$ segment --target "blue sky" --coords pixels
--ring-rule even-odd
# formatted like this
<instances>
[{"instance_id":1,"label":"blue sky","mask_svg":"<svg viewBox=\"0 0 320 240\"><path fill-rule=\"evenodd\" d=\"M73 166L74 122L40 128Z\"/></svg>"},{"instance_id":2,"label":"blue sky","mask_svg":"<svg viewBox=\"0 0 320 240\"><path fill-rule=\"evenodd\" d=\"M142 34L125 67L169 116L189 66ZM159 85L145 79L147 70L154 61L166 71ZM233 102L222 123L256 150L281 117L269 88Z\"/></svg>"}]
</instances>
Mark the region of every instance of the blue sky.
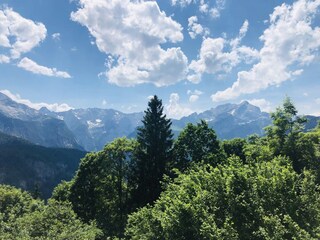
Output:
<instances>
[{"instance_id":1,"label":"blue sky","mask_svg":"<svg viewBox=\"0 0 320 240\"><path fill-rule=\"evenodd\" d=\"M14 99L35 108L45 106L54 111L63 111L72 108L85 108L90 107L111 108L126 112L145 111L149 96L156 94L163 100L168 117L179 118L196 111L200 112L224 103L237 103L246 100L266 111L271 111L280 105L286 95L292 98L300 113L320 115L320 0L268 1L244 0L240 1L222 0L161 0L156 1L102 0L2 0L0 4L0 90Z\"/></svg>"}]
</instances>

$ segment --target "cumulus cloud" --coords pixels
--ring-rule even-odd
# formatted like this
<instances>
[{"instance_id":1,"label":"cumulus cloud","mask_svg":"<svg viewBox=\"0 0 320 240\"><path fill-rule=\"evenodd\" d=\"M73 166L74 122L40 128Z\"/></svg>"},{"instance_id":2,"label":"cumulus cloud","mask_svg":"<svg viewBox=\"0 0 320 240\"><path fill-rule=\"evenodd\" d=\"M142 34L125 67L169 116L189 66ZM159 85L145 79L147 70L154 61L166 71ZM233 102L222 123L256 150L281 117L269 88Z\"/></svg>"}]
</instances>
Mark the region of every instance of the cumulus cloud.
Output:
<instances>
[{"instance_id":1,"label":"cumulus cloud","mask_svg":"<svg viewBox=\"0 0 320 240\"><path fill-rule=\"evenodd\" d=\"M95 39L95 43L100 51L108 55L112 55L116 61L107 70L105 74L109 82L121 86L132 86L144 83L152 83L158 86L164 86L172 84L185 78L188 65L188 59L180 48L172 48L164 49L159 45L168 42L175 43L183 41L182 26L160 10L156 1L102 0L98 1L84 0L80 0L80 8L75 12L71 12L71 19L88 28L89 32Z\"/></svg>"},{"instance_id":2,"label":"cumulus cloud","mask_svg":"<svg viewBox=\"0 0 320 240\"><path fill-rule=\"evenodd\" d=\"M68 73L63 71L59 71L55 68L50 68L43 66L37 64L37 63L30 59L26 57L22 58L17 65L18 67L22 68L27 71L37 74L53 77L66 78L71 78L71 77Z\"/></svg>"},{"instance_id":3,"label":"cumulus cloud","mask_svg":"<svg viewBox=\"0 0 320 240\"><path fill-rule=\"evenodd\" d=\"M205 28L203 28L201 24L198 23L198 19L197 16L193 16L188 19L188 28L189 34L192 39L194 39L197 37L195 36L202 35L207 36L209 34L209 30Z\"/></svg>"},{"instance_id":4,"label":"cumulus cloud","mask_svg":"<svg viewBox=\"0 0 320 240\"><path fill-rule=\"evenodd\" d=\"M270 113L273 109L272 104L268 101L267 100L262 98L263 99L255 99L247 100L249 103L260 108L262 111Z\"/></svg>"},{"instance_id":5,"label":"cumulus cloud","mask_svg":"<svg viewBox=\"0 0 320 240\"><path fill-rule=\"evenodd\" d=\"M193 111L187 107L182 106L179 101L180 99L180 97L178 93L172 93L170 96L169 102L170 103L165 106L166 114L169 118L178 119L183 118L181 117L187 116L193 113Z\"/></svg>"},{"instance_id":6,"label":"cumulus cloud","mask_svg":"<svg viewBox=\"0 0 320 240\"><path fill-rule=\"evenodd\" d=\"M45 107L51 111L58 112L62 112L74 109L65 103L61 104L55 103L51 104L45 103L34 103L27 99L23 99L19 94L14 94L12 93L8 90L0 90L0 92L6 95L14 101L28 106L31 108L38 110L42 108L43 107Z\"/></svg>"},{"instance_id":7,"label":"cumulus cloud","mask_svg":"<svg viewBox=\"0 0 320 240\"><path fill-rule=\"evenodd\" d=\"M246 46L239 46L242 39L245 35L248 29L249 22L246 20L240 29L239 34L235 39L227 40L223 38L207 38L203 40L200 50L199 59L192 61L189 67L191 71L191 74L189 74L190 81L198 82L200 78L203 73L214 74L224 74L229 72L242 61L249 63L260 57L259 54L256 50ZM231 48L228 52L227 48Z\"/></svg>"},{"instance_id":8,"label":"cumulus cloud","mask_svg":"<svg viewBox=\"0 0 320 240\"><path fill-rule=\"evenodd\" d=\"M204 94L203 93L202 91L198 90L193 90L195 91L188 90L187 93L189 96L190 94L189 98L189 102L193 103L194 102L195 102L199 99L200 95Z\"/></svg>"},{"instance_id":9,"label":"cumulus cloud","mask_svg":"<svg viewBox=\"0 0 320 240\"><path fill-rule=\"evenodd\" d=\"M7 57L11 59L16 59L20 58L21 54L26 53L30 51L35 47L39 45L46 37L47 30L45 26L41 23L35 22L31 20L24 18L19 14L15 12L10 8L5 8L0 11L0 46L8 50L9 52Z\"/></svg>"},{"instance_id":10,"label":"cumulus cloud","mask_svg":"<svg viewBox=\"0 0 320 240\"><path fill-rule=\"evenodd\" d=\"M270 25L264 32L260 38L263 42L263 46L260 51L260 61L256 64L248 71L242 71L238 73L237 81L229 88L223 91L219 91L211 96L213 101L220 101L232 99L244 94L254 93L273 85L279 85L283 82L292 79L303 72L303 67L313 61L317 52L319 51L320 43L320 27L312 27L312 21L319 10L320 4L319 0L314 1L310 0L298 0L291 5L283 4L275 8L273 13L270 16Z\"/></svg>"}]
</instances>

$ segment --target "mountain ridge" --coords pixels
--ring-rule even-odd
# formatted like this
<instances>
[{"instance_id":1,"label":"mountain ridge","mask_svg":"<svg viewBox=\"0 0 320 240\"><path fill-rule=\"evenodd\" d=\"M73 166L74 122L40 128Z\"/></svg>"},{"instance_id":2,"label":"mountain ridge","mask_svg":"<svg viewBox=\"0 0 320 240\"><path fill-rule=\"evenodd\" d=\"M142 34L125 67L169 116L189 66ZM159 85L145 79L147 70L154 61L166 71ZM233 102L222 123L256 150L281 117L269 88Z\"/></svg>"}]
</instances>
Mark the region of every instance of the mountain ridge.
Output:
<instances>
[{"instance_id":1,"label":"mountain ridge","mask_svg":"<svg viewBox=\"0 0 320 240\"><path fill-rule=\"evenodd\" d=\"M23 104L17 103L4 94L0 93L0 131L10 135L21 137L28 140L33 143L49 147L59 147L83 149L87 151L99 151L109 142L118 137L135 137L137 127L141 125L141 121L143 118L143 112L131 113L124 113L115 109L85 108L73 109L63 112L54 112L44 107L38 110L33 109ZM264 127L271 125L271 119L269 114L260 110L260 108L251 104L247 101L244 101L239 104L231 103L222 104L205 111L198 113L193 113L178 120L172 118L172 128L176 137L188 123L196 124L201 120L205 120L216 132L219 139L229 139L237 137L246 137L252 134L264 135ZM314 128L320 117L308 116L310 122L306 125L307 129Z\"/></svg>"}]
</instances>

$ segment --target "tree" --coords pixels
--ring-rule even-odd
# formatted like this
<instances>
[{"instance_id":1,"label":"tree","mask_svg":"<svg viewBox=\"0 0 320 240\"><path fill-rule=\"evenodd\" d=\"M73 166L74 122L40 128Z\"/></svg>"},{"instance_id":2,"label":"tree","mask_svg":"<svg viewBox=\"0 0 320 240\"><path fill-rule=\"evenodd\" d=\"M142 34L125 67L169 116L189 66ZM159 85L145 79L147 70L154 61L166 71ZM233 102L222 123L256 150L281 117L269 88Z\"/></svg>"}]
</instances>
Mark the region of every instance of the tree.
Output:
<instances>
[{"instance_id":1,"label":"tree","mask_svg":"<svg viewBox=\"0 0 320 240\"><path fill-rule=\"evenodd\" d=\"M286 97L283 103L283 107L278 107L274 113L271 113L271 117L273 121L273 126L270 126L265 129L268 137L270 145L274 152L274 155L285 155L289 157L292 161L294 169L298 172L302 171L303 167L300 160L297 156L298 156L296 144L299 137L302 132L306 119L297 115L297 111L290 98Z\"/></svg>"},{"instance_id":2,"label":"tree","mask_svg":"<svg viewBox=\"0 0 320 240\"><path fill-rule=\"evenodd\" d=\"M267 162L261 162L250 164L243 164L238 157L234 156L215 168L209 165L201 165L197 166L186 173L181 174L168 186L154 206L149 205L130 215L128 221L126 232L128 239L182 239L296 239L319 239L320 233L320 196L319 187L315 182L315 178L309 171L305 171L303 176L298 175L284 157L279 157Z\"/></svg>"},{"instance_id":3,"label":"tree","mask_svg":"<svg viewBox=\"0 0 320 240\"><path fill-rule=\"evenodd\" d=\"M237 138L233 138L235 139L227 140L226 140L222 142L222 146L224 150L227 155L227 157L234 155L238 156L243 162L246 162L245 153L244 154L244 149L247 143L245 139Z\"/></svg>"},{"instance_id":4,"label":"tree","mask_svg":"<svg viewBox=\"0 0 320 240\"><path fill-rule=\"evenodd\" d=\"M129 167L136 144L135 140L129 140L125 138L119 138L106 145L102 151L95 153L89 153L82 159L77 173L70 188L70 200L76 213L82 219L87 223L93 220L97 221L97 226L102 229L104 233L104 237L122 237L125 225L127 214L129 210L128 204L131 193L128 183L129 175ZM65 196L63 185L55 191L57 198Z\"/></svg>"},{"instance_id":5,"label":"tree","mask_svg":"<svg viewBox=\"0 0 320 240\"><path fill-rule=\"evenodd\" d=\"M172 153L173 135L171 129L171 121L164 116L162 102L156 95L148 102L148 107L142 120L143 126L139 127L137 137L138 147L135 156L135 160L133 180L136 184L136 188L134 192L134 201L137 207L143 206L149 203L153 203L159 196L161 192L161 181L164 175L168 173L172 162Z\"/></svg>"},{"instance_id":6,"label":"tree","mask_svg":"<svg viewBox=\"0 0 320 240\"><path fill-rule=\"evenodd\" d=\"M175 167L182 171L188 168L191 162L197 163L201 162L213 164L217 163L221 157L222 152L219 141L218 142L216 134L213 129L209 128L208 124L202 119L201 122L196 125L189 123L183 130L179 135L177 139L174 144L174 148Z\"/></svg>"},{"instance_id":7,"label":"tree","mask_svg":"<svg viewBox=\"0 0 320 240\"><path fill-rule=\"evenodd\" d=\"M81 239L95 240L101 232L94 224L86 224L80 221L73 210L70 203L66 202L60 202L50 199L46 205L42 200L32 198L31 194L16 188L10 186L0 185L0 239L21 239L25 240L38 239L49 240L54 239L59 240L68 239L72 240Z\"/></svg>"}]
</instances>

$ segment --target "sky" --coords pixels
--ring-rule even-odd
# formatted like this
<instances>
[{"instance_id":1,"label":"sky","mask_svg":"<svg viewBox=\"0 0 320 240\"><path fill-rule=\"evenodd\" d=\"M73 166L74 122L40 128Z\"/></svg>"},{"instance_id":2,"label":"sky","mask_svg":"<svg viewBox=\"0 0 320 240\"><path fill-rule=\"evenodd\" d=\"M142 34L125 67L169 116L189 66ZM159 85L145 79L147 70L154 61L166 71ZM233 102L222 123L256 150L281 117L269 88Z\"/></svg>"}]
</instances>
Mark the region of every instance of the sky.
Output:
<instances>
[{"instance_id":1,"label":"sky","mask_svg":"<svg viewBox=\"0 0 320 240\"><path fill-rule=\"evenodd\" d=\"M157 95L162 100L167 116L178 119L194 112L201 112L225 103L239 103L246 100L267 112L274 111L277 106L281 105L286 96L290 97L301 114L320 115L320 0L273 1L240 0L54 0L0 0L0 91L17 101L38 109L44 106L53 111L64 111L74 108L110 108L125 112L137 112L146 110L150 96Z\"/></svg>"}]
</instances>

